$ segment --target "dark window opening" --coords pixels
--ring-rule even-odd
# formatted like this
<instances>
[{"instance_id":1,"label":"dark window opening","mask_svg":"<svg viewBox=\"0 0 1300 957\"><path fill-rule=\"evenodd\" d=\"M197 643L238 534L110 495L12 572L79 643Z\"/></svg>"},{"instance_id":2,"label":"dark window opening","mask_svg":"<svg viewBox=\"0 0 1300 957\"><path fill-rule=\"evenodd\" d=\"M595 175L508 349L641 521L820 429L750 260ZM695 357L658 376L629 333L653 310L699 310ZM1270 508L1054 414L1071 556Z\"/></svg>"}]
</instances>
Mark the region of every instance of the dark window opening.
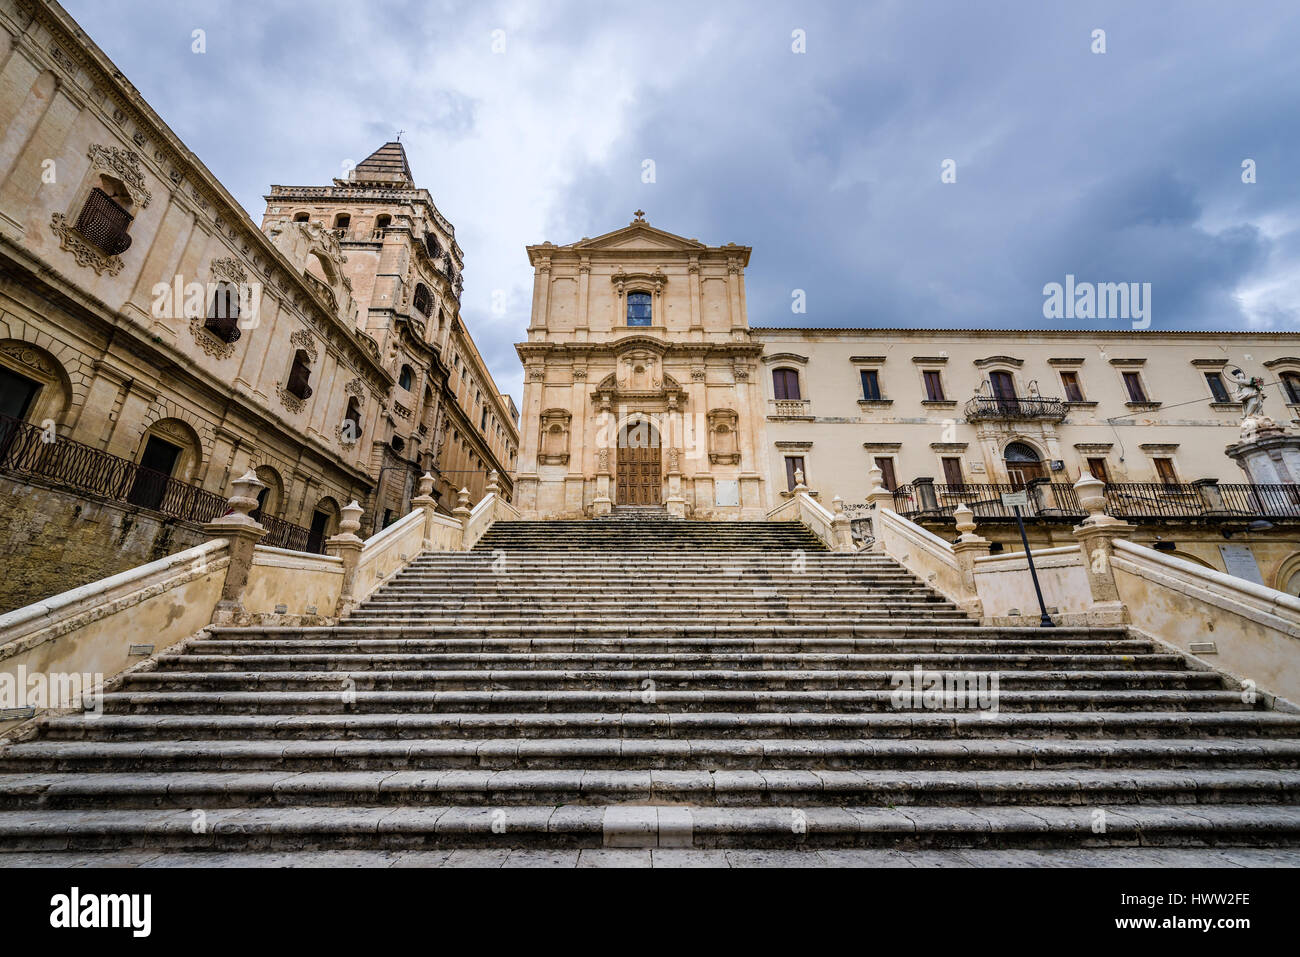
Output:
<instances>
[{"instance_id":1,"label":"dark window opening","mask_svg":"<svg viewBox=\"0 0 1300 957\"><path fill-rule=\"evenodd\" d=\"M293 221L296 223L305 223L309 221L309 214L305 212L301 212L294 215Z\"/></svg>"},{"instance_id":2,"label":"dark window opening","mask_svg":"<svg viewBox=\"0 0 1300 957\"><path fill-rule=\"evenodd\" d=\"M413 371L409 365L403 365L400 372L399 379L399 386L403 389L408 391L412 388L413 382Z\"/></svg>"},{"instance_id":3,"label":"dark window opening","mask_svg":"<svg viewBox=\"0 0 1300 957\"><path fill-rule=\"evenodd\" d=\"M881 481L884 488L890 491L894 491L897 487L897 481L893 457L874 457L874 463L881 471Z\"/></svg>"},{"instance_id":4,"label":"dark window opening","mask_svg":"<svg viewBox=\"0 0 1300 957\"><path fill-rule=\"evenodd\" d=\"M162 504L173 469L182 451L180 447L150 435L143 452L127 500L132 504L145 508L156 509Z\"/></svg>"},{"instance_id":5,"label":"dark window opening","mask_svg":"<svg viewBox=\"0 0 1300 957\"><path fill-rule=\"evenodd\" d=\"M304 400L310 397L312 392L309 382L311 372L308 354L301 349L296 352L285 389L293 395Z\"/></svg>"},{"instance_id":6,"label":"dark window opening","mask_svg":"<svg viewBox=\"0 0 1300 957\"><path fill-rule=\"evenodd\" d=\"M330 517L329 513L317 509L313 514L308 535L306 550L311 553L322 553L325 535Z\"/></svg>"},{"instance_id":7,"label":"dark window opening","mask_svg":"<svg viewBox=\"0 0 1300 957\"><path fill-rule=\"evenodd\" d=\"M1206 372L1205 378L1215 402L1229 402L1231 400L1221 373L1215 372Z\"/></svg>"},{"instance_id":8,"label":"dark window opening","mask_svg":"<svg viewBox=\"0 0 1300 957\"><path fill-rule=\"evenodd\" d=\"M877 371L873 370L861 370L861 378L864 400L880 400L882 397L879 380L879 375Z\"/></svg>"},{"instance_id":9,"label":"dark window opening","mask_svg":"<svg viewBox=\"0 0 1300 957\"><path fill-rule=\"evenodd\" d=\"M934 401L944 401L945 398L940 371L935 370L928 370L923 372L924 383L927 400Z\"/></svg>"},{"instance_id":10,"label":"dark window opening","mask_svg":"<svg viewBox=\"0 0 1300 957\"><path fill-rule=\"evenodd\" d=\"M334 228L340 230L346 230L350 225L350 215L346 213L340 213L335 216L334 223Z\"/></svg>"},{"instance_id":11,"label":"dark window opening","mask_svg":"<svg viewBox=\"0 0 1300 957\"><path fill-rule=\"evenodd\" d=\"M1087 458L1088 472L1095 478L1105 483L1109 484L1110 480L1105 458Z\"/></svg>"},{"instance_id":12,"label":"dark window opening","mask_svg":"<svg viewBox=\"0 0 1300 957\"><path fill-rule=\"evenodd\" d=\"M375 218L375 229L383 229L388 228L391 224L392 219L390 215L382 214Z\"/></svg>"},{"instance_id":13,"label":"dark window opening","mask_svg":"<svg viewBox=\"0 0 1300 957\"><path fill-rule=\"evenodd\" d=\"M1135 372L1123 372L1123 379L1129 398L1129 402L1141 403L1145 403L1149 401L1144 388L1139 374Z\"/></svg>"},{"instance_id":14,"label":"dark window opening","mask_svg":"<svg viewBox=\"0 0 1300 957\"><path fill-rule=\"evenodd\" d=\"M208 312L205 327L218 338L227 343L232 343L240 339L241 331L238 326L239 316L239 296L237 284L231 283L219 283L214 293Z\"/></svg>"},{"instance_id":15,"label":"dark window opening","mask_svg":"<svg viewBox=\"0 0 1300 957\"><path fill-rule=\"evenodd\" d=\"M1066 400L1072 402L1080 402L1084 401L1081 385L1077 373L1073 372L1062 372L1061 377L1062 383L1065 393Z\"/></svg>"},{"instance_id":16,"label":"dark window opening","mask_svg":"<svg viewBox=\"0 0 1300 957\"><path fill-rule=\"evenodd\" d=\"M427 287L422 284L417 284L414 295L413 300L414 307L421 315L428 316L431 310L431 296Z\"/></svg>"},{"instance_id":17,"label":"dark window opening","mask_svg":"<svg viewBox=\"0 0 1300 957\"><path fill-rule=\"evenodd\" d=\"M774 369L773 374L774 395L777 400L800 400L801 396L798 372L792 369Z\"/></svg>"},{"instance_id":18,"label":"dark window opening","mask_svg":"<svg viewBox=\"0 0 1300 957\"><path fill-rule=\"evenodd\" d=\"M795 474L797 470L803 473L805 485L807 481L807 475L804 463L804 458L800 456L785 456L786 471L789 490L793 490L798 483Z\"/></svg>"},{"instance_id":19,"label":"dark window opening","mask_svg":"<svg viewBox=\"0 0 1300 957\"><path fill-rule=\"evenodd\" d=\"M1171 458L1154 458L1153 462L1159 481L1165 485L1174 485L1179 484L1176 472Z\"/></svg>"},{"instance_id":20,"label":"dark window opening","mask_svg":"<svg viewBox=\"0 0 1300 957\"><path fill-rule=\"evenodd\" d=\"M0 415L21 421L28 412L34 399L41 387L39 383L0 365Z\"/></svg>"},{"instance_id":21,"label":"dark window opening","mask_svg":"<svg viewBox=\"0 0 1300 957\"><path fill-rule=\"evenodd\" d=\"M960 486L965 485L961 459L957 457L943 457L942 463L946 484L950 486Z\"/></svg>"},{"instance_id":22,"label":"dark window opening","mask_svg":"<svg viewBox=\"0 0 1300 957\"><path fill-rule=\"evenodd\" d=\"M1288 404L1300 404L1300 375L1292 372L1284 372L1280 377L1286 392L1287 400Z\"/></svg>"}]
</instances>

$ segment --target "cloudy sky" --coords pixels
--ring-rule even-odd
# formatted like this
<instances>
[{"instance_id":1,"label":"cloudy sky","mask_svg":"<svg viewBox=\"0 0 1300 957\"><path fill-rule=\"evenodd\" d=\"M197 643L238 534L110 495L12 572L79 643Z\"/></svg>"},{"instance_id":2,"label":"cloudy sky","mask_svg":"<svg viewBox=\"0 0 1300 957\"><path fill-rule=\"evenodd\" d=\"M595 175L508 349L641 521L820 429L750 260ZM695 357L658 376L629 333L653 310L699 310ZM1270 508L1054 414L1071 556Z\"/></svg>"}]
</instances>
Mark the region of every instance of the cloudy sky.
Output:
<instances>
[{"instance_id":1,"label":"cloudy sky","mask_svg":"<svg viewBox=\"0 0 1300 957\"><path fill-rule=\"evenodd\" d=\"M513 347L527 325L532 276L523 246L547 240L563 244L625 225L639 206L658 227L714 244L737 242L755 247L747 279L751 325L1043 327L1043 285L1064 280L1152 283L1152 328L1300 328L1300 55L1300 5L1293 1L1096 3L1064 0L786 3L365 0L62 0L66 7L184 141L259 221L269 184L324 184L402 129L414 174L455 226L466 257L464 314L501 387L519 398L521 375ZM805 290L806 313L792 313L793 290ZM195 29L205 30L206 54L191 52ZM493 291L504 291L505 313L493 314ZM1078 325L1127 329L1129 322L1109 320ZM1246 160L1253 161L1256 183L1242 182ZM941 181L947 159L957 181Z\"/></svg>"}]
</instances>

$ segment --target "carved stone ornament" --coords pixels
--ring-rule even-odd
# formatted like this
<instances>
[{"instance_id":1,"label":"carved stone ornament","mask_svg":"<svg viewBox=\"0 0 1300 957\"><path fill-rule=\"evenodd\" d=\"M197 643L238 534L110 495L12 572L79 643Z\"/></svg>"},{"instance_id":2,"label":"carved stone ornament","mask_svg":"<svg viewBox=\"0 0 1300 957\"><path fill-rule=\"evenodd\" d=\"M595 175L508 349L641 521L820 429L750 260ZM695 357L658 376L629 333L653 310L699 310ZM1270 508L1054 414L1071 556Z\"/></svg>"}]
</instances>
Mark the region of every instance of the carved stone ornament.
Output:
<instances>
[{"instance_id":1,"label":"carved stone ornament","mask_svg":"<svg viewBox=\"0 0 1300 957\"><path fill-rule=\"evenodd\" d=\"M147 208L151 200L151 193L145 185L145 179L140 167L140 157L135 151L97 144L92 144L87 153L92 162L92 168L105 171L120 179L131 195L132 199L141 209Z\"/></svg>"},{"instance_id":2,"label":"carved stone ornament","mask_svg":"<svg viewBox=\"0 0 1300 957\"><path fill-rule=\"evenodd\" d=\"M235 342L225 342L213 334L206 326L205 320L196 317L190 319L189 326L192 335L205 354L216 359L224 359L230 357L235 351Z\"/></svg>"},{"instance_id":3,"label":"carved stone ornament","mask_svg":"<svg viewBox=\"0 0 1300 957\"><path fill-rule=\"evenodd\" d=\"M290 340L292 345L307 352L308 356L312 363L316 363L318 355L315 340L307 330L298 330L291 335Z\"/></svg>"},{"instance_id":4,"label":"carved stone ornament","mask_svg":"<svg viewBox=\"0 0 1300 957\"><path fill-rule=\"evenodd\" d=\"M364 399L368 396L368 391L359 377L351 380L345 384L343 390L346 395L356 397L359 401Z\"/></svg>"},{"instance_id":5,"label":"carved stone ornament","mask_svg":"<svg viewBox=\"0 0 1300 957\"><path fill-rule=\"evenodd\" d=\"M277 386L277 393L283 405L293 413L300 413L305 406L305 401L287 390L283 385Z\"/></svg>"},{"instance_id":6,"label":"carved stone ornament","mask_svg":"<svg viewBox=\"0 0 1300 957\"><path fill-rule=\"evenodd\" d=\"M247 281L247 273L242 264L238 259L231 257L225 257L212 260L209 266L212 276L219 281L229 281L242 284Z\"/></svg>"},{"instance_id":7,"label":"carved stone ornament","mask_svg":"<svg viewBox=\"0 0 1300 957\"><path fill-rule=\"evenodd\" d=\"M119 255L108 256L84 238L68 221L64 214L55 212L52 217L50 225L53 232L59 238L61 248L73 254L76 265L93 268L97 275L107 272L111 276L116 276L124 267L124 263Z\"/></svg>"},{"instance_id":8,"label":"carved stone ornament","mask_svg":"<svg viewBox=\"0 0 1300 957\"><path fill-rule=\"evenodd\" d=\"M54 371L39 353L22 342L9 342L0 347L0 352L18 363L35 371L45 377L54 377Z\"/></svg>"}]
</instances>

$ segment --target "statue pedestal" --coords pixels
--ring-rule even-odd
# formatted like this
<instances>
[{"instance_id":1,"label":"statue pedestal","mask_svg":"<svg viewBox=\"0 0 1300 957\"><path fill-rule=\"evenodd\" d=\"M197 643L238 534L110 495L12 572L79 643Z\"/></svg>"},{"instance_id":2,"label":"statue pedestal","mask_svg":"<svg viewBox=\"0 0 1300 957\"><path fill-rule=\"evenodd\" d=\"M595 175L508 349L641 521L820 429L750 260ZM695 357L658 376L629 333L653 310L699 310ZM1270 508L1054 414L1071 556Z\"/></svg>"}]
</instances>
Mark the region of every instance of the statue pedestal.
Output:
<instances>
[{"instance_id":1,"label":"statue pedestal","mask_svg":"<svg viewBox=\"0 0 1300 957\"><path fill-rule=\"evenodd\" d=\"M1294 484L1300 481L1300 436L1287 431L1270 420L1259 429L1243 429L1242 441L1226 447L1225 453L1236 461L1245 473L1248 482L1252 484Z\"/></svg>"}]
</instances>

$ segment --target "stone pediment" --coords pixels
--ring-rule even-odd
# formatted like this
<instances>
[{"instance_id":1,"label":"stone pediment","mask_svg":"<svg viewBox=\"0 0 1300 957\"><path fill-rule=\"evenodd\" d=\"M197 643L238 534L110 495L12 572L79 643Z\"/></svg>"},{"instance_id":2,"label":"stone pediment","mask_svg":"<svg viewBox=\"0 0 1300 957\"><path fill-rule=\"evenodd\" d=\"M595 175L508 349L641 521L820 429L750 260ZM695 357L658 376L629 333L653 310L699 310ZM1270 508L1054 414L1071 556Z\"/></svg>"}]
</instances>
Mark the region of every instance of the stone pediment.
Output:
<instances>
[{"instance_id":1,"label":"stone pediment","mask_svg":"<svg viewBox=\"0 0 1300 957\"><path fill-rule=\"evenodd\" d=\"M643 222L635 222L630 225L594 238L582 240L565 248L588 251L603 250L636 250L669 251L703 250L707 246L697 240L689 239L655 228Z\"/></svg>"}]
</instances>

